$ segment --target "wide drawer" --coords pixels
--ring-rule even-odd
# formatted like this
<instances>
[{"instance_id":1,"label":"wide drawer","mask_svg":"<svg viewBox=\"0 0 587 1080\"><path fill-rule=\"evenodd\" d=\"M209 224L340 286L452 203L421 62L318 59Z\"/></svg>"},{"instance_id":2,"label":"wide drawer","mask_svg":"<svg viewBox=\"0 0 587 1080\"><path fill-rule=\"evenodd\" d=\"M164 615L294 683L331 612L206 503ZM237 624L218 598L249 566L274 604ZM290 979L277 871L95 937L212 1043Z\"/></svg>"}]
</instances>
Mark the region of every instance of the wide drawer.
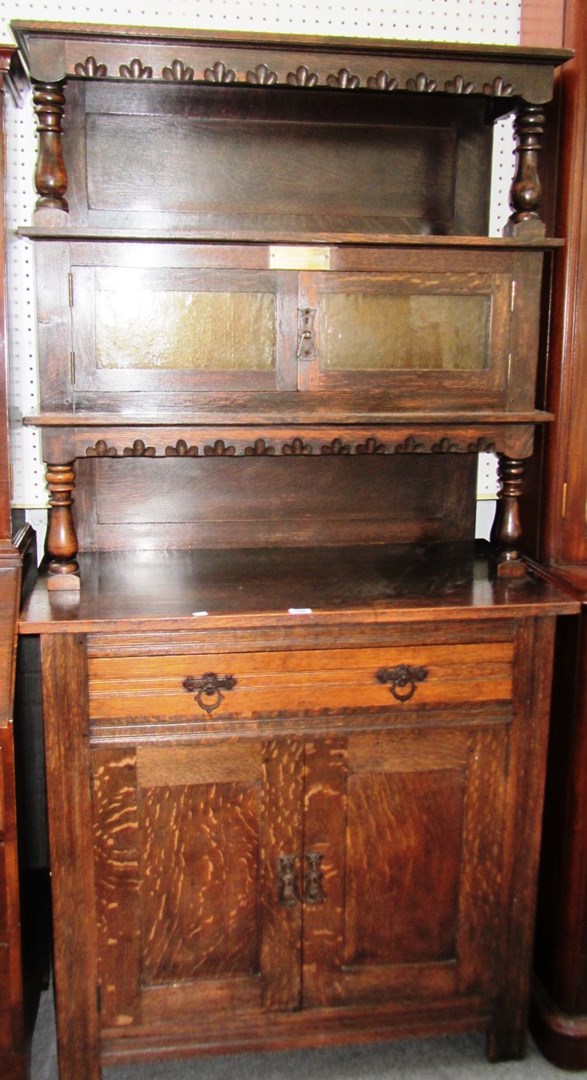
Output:
<instances>
[{"instance_id":1,"label":"wide drawer","mask_svg":"<svg viewBox=\"0 0 587 1080\"><path fill-rule=\"evenodd\" d=\"M331 712L352 709L408 709L464 703L503 702L512 699L512 641L450 645L409 645L397 647L206 654L200 657L195 655L90 658L89 667L90 719L190 716L195 718Z\"/></svg>"}]
</instances>

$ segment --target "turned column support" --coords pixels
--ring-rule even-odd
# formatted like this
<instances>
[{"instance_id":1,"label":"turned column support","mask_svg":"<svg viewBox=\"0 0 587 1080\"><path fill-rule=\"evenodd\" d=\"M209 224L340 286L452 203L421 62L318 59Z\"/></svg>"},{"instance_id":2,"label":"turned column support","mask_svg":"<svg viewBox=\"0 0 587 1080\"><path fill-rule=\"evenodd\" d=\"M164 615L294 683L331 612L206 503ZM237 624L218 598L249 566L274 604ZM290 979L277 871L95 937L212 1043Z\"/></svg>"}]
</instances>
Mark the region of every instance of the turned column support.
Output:
<instances>
[{"instance_id":1,"label":"turned column support","mask_svg":"<svg viewBox=\"0 0 587 1080\"><path fill-rule=\"evenodd\" d=\"M522 495L526 461L509 457L501 453L498 457L498 478L499 484L496 514L491 534L491 540L497 549L498 561L498 575L510 577L523 576L526 572L521 551L521 542L523 533L520 516L520 499Z\"/></svg>"},{"instance_id":2,"label":"turned column support","mask_svg":"<svg viewBox=\"0 0 587 1080\"><path fill-rule=\"evenodd\" d=\"M76 557L78 550L78 543L72 513L75 485L75 475L74 462L63 464L47 464L46 477L50 502L45 549L48 559L49 589L79 588L79 567Z\"/></svg>"},{"instance_id":3,"label":"turned column support","mask_svg":"<svg viewBox=\"0 0 587 1080\"><path fill-rule=\"evenodd\" d=\"M542 190L538 170L545 119L542 107L523 103L516 116L514 123L514 129L517 142L516 150L517 166L510 193L510 205L513 212L504 230L505 235L511 237L542 237L545 233L545 227L539 215L539 209Z\"/></svg>"},{"instance_id":4,"label":"turned column support","mask_svg":"<svg viewBox=\"0 0 587 1080\"><path fill-rule=\"evenodd\" d=\"M62 123L65 101L62 83L34 83L33 88L33 104L37 119L38 142L35 175L35 184L39 197L36 205L38 210L44 209L68 211L68 204L65 198L68 180L62 150Z\"/></svg>"}]
</instances>

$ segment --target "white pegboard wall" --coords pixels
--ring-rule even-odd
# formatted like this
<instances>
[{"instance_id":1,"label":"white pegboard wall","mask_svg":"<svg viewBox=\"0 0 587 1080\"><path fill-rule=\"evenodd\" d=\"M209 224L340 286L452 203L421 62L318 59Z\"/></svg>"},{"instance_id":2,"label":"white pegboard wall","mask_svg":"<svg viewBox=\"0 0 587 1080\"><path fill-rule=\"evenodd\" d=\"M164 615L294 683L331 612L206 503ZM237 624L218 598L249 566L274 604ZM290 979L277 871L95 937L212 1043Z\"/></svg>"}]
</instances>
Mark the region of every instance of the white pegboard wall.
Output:
<instances>
[{"instance_id":1,"label":"white pegboard wall","mask_svg":"<svg viewBox=\"0 0 587 1080\"><path fill-rule=\"evenodd\" d=\"M103 1L94 3L43 3L38 0L15 0L11 3L0 3L3 40L10 41L9 22L13 19L37 19L136 25L195 27L203 29L235 29L349 36L359 36L513 44L518 43L521 15L521 0L412 0L408 3L347 3L343 0L313 0L307 3L295 3L277 0L201 0L196 4L187 0L141 0L135 4Z\"/></svg>"},{"instance_id":2,"label":"white pegboard wall","mask_svg":"<svg viewBox=\"0 0 587 1080\"><path fill-rule=\"evenodd\" d=\"M522 0L421 0L407 4L355 4L322 0L295 4L278 0L203 0L195 6L190 0L142 0L138 2L44 3L39 0L14 0L9 4L0 1L1 41L11 43L10 20L21 19L186 28L251 30L302 34L509 44L519 43ZM22 417L36 410L38 397L32 245L16 236L17 226L30 223L35 197L33 187L35 139L30 100L19 110L7 100L6 134L7 166L8 351L11 394L13 481L13 505L38 511L48 505L38 431L22 426ZM496 130L490 222L490 233L498 236L508 215L508 193L514 166L511 126L506 121ZM479 498L490 499L496 490L494 460L486 455L479 469Z\"/></svg>"}]
</instances>

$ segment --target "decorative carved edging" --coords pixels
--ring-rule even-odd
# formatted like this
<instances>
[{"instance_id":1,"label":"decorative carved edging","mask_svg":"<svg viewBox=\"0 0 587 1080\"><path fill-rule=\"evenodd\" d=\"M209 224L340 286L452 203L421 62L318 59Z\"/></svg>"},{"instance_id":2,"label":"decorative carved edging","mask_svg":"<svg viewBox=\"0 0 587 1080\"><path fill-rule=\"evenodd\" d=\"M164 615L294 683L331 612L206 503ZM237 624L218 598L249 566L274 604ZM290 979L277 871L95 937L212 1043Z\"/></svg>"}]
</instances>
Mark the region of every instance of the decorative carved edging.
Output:
<instances>
[{"instance_id":1,"label":"decorative carved edging","mask_svg":"<svg viewBox=\"0 0 587 1080\"><path fill-rule=\"evenodd\" d=\"M148 65L143 65L139 58L134 58L127 64L121 64L119 70L120 77L124 79L136 80L149 80L153 78L153 69Z\"/></svg>"},{"instance_id":2,"label":"decorative carved edging","mask_svg":"<svg viewBox=\"0 0 587 1080\"><path fill-rule=\"evenodd\" d=\"M137 438L131 446L126 446L120 449L103 439L98 439L94 445L86 447L83 456L90 458L167 457L236 457L283 456L287 457L304 456L350 456L410 454L487 453L496 452L495 442L482 436L474 442L455 441L447 437L440 438L409 435L402 442L386 444L371 435L353 445L347 432L346 440L338 435L326 444L317 435L310 438L296 437L287 441L274 440L271 445L262 437L236 445L220 438L204 445L201 450L197 445L189 445L185 439L180 439L173 445L148 445L143 439Z\"/></svg>"},{"instance_id":3,"label":"decorative carved edging","mask_svg":"<svg viewBox=\"0 0 587 1080\"><path fill-rule=\"evenodd\" d=\"M162 69L162 77L165 81L182 82L194 82L195 73L193 68L184 64L182 60L175 59L170 66L167 66Z\"/></svg>"},{"instance_id":4,"label":"decorative carved edging","mask_svg":"<svg viewBox=\"0 0 587 1080\"><path fill-rule=\"evenodd\" d=\"M201 82L223 84L241 83L246 85L267 86L284 85L296 87L309 88L321 85L344 90L352 90L363 86L370 90L388 92L400 89L400 79L384 68L363 78L345 67L323 74L311 70L303 63L283 76L263 62L238 73L222 60L216 60L198 72L181 58L175 58L158 73L149 65L135 57L126 63L122 63L114 77L133 80L160 79L167 82ZM444 92L454 94L471 94L476 92L495 97L512 97L516 93L514 84L507 82L500 73L479 88L461 73L441 80L431 77L426 72L420 71L406 77L401 88L414 93ZM73 75L89 79L108 77L107 65L99 62L91 55L73 64Z\"/></svg>"},{"instance_id":5,"label":"decorative carved edging","mask_svg":"<svg viewBox=\"0 0 587 1080\"><path fill-rule=\"evenodd\" d=\"M319 75L315 72L311 72L306 65L299 65L295 72L288 72L286 79L287 84L291 86L308 87L308 88L315 87L319 81Z\"/></svg>"},{"instance_id":6,"label":"decorative carved edging","mask_svg":"<svg viewBox=\"0 0 587 1080\"><path fill-rule=\"evenodd\" d=\"M86 58L84 62L79 62L74 65L74 74L80 77L91 78L105 78L108 73L106 64L98 63L94 56L91 55Z\"/></svg>"},{"instance_id":7,"label":"decorative carved edging","mask_svg":"<svg viewBox=\"0 0 587 1080\"><path fill-rule=\"evenodd\" d=\"M406 80L406 89L413 92L424 93L431 93L437 90L438 85L437 80L429 78L424 72L419 72L415 77L411 77Z\"/></svg>"}]
</instances>

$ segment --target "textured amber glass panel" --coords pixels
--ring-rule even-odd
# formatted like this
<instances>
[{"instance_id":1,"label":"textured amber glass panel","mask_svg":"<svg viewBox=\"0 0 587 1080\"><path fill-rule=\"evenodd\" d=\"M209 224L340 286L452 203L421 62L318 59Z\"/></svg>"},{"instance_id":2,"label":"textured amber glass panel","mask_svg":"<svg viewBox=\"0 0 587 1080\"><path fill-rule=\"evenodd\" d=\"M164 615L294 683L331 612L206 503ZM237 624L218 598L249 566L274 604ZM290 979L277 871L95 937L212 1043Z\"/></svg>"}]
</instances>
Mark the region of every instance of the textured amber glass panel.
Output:
<instances>
[{"instance_id":1,"label":"textured amber glass panel","mask_svg":"<svg viewBox=\"0 0 587 1080\"><path fill-rule=\"evenodd\" d=\"M98 291L96 295L96 364L98 368L125 369L217 371L240 370L268 371L275 367L276 336L275 331L275 298L272 293L164 291L142 288L133 292Z\"/></svg>"},{"instance_id":2,"label":"textured amber glass panel","mask_svg":"<svg viewBox=\"0 0 587 1080\"><path fill-rule=\"evenodd\" d=\"M323 295L320 302L320 338L321 368L331 370L407 369L480 370L487 367L491 306L490 296L482 295L447 295L443 294L383 295L334 293Z\"/></svg>"}]
</instances>

